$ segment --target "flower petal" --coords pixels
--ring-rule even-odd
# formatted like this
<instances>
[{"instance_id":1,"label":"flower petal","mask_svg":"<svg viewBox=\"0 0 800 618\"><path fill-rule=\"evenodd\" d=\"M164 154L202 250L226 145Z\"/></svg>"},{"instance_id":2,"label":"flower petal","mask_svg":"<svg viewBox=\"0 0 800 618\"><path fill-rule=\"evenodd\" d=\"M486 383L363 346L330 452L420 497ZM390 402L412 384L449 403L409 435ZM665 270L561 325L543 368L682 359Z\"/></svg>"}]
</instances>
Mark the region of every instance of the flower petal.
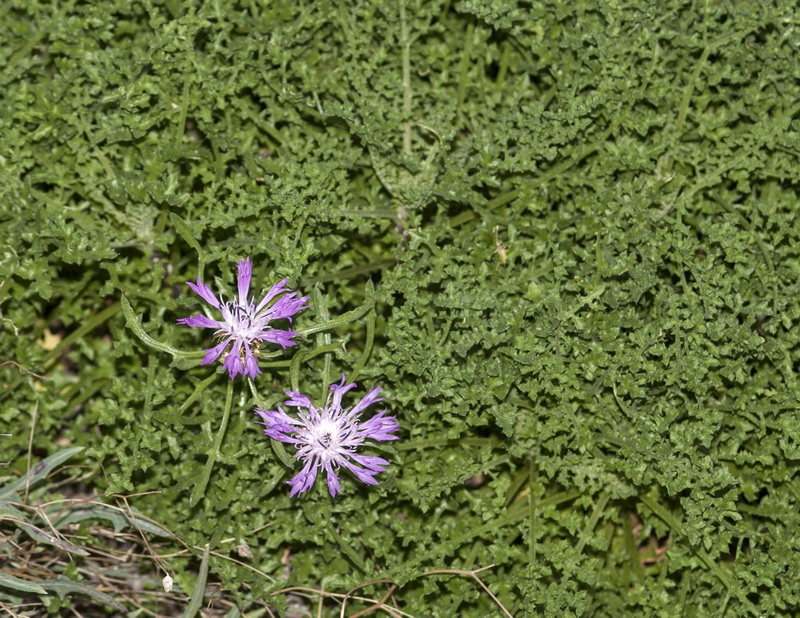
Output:
<instances>
[{"instance_id":1,"label":"flower petal","mask_svg":"<svg viewBox=\"0 0 800 618\"><path fill-rule=\"evenodd\" d=\"M381 392L381 387L375 387L369 391L367 395L360 400L352 409L349 413L350 416L355 416L358 414L370 405L376 402L383 401L384 399L377 396Z\"/></svg>"},{"instance_id":2,"label":"flower petal","mask_svg":"<svg viewBox=\"0 0 800 618\"><path fill-rule=\"evenodd\" d=\"M186 282L189 287L197 294L207 302L219 310L220 306L220 302L207 285L205 284L198 278L195 284L190 282Z\"/></svg>"},{"instance_id":3,"label":"flower petal","mask_svg":"<svg viewBox=\"0 0 800 618\"><path fill-rule=\"evenodd\" d=\"M356 383L344 384L346 379L343 373L341 381L339 384L332 384L329 390L334 392L330 407L334 409L339 409L341 406L341 400L344 394L358 385Z\"/></svg>"},{"instance_id":4,"label":"flower petal","mask_svg":"<svg viewBox=\"0 0 800 618\"><path fill-rule=\"evenodd\" d=\"M244 369L239 354L242 345L240 341L234 341L231 351L227 355L223 364L223 367L228 371L230 379L234 379L237 374L244 374Z\"/></svg>"},{"instance_id":5,"label":"flower petal","mask_svg":"<svg viewBox=\"0 0 800 618\"><path fill-rule=\"evenodd\" d=\"M237 281L238 285L239 301L241 305L246 305L248 301L248 296L252 272L252 263L249 257L248 257L238 263L237 267L238 271L238 276Z\"/></svg>"},{"instance_id":6,"label":"flower petal","mask_svg":"<svg viewBox=\"0 0 800 618\"><path fill-rule=\"evenodd\" d=\"M378 456L360 455L354 453L350 454L350 458L366 468L376 473L384 471L391 464L386 460Z\"/></svg>"},{"instance_id":7,"label":"flower petal","mask_svg":"<svg viewBox=\"0 0 800 618\"><path fill-rule=\"evenodd\" d=\"M278 295L284 292L288 289L287 283L289 278L284 278L283 280L273 285L268 292L261 301L256 308L256 314L264 307L274 298Z\"/></svg>"},{"instance_id":8,"label":"flower petal","mask_svg":"<svg viewBox=\"0 0 800 618\"><path fill-rule=\"evenodd\" d=\"M260 340L266 341L280 345L281 345L284 350L286 347L296 345L296 341L292 341L292 337L298 336L300 334L293 331L287 330L286 331L274 329L272 330L266 330L261 332L256 338Z\"/></svg>"},{"instance_id":9,"label":"flower petal","mask_svg":"<svg viewBox=\"0 0 800 618\"><path fill-rule=\"evenodd\" d=\"M218 345L213 348L207 350L202 360L201 364L205 365L213 362L217 360L224 350L230 341L230 337Z\"/></svg>"},{"instance_id":10,"label":"flower petal","mask_svg":"<svg viewBox=\"0 0 800 618\"><path fill-rule=\"evenodd\" d=\"M302 426L302 422L289 416L278 406L278 409L266 411L256 408L255 413L263 419L264 422L258 421L255 422L265 426L264 433L271 438L281 442L298 444L302 441L293 436L298 426Z\"/></svg>"},{"instance_id":11,"label":"flower petal","mask_svg":"<svg viewBox=\"0 0 800 618\"><path fill-rule=\"evenodd\" d=\"M383 410L368 420L361 423L359 427L359 433L365 437L380 441L395 440L400 438L391 434L401 428L393 416L385 416L387 411Z\"/></svg>"},{"instance_id":12,"label":"flower petal","mask_svg":"<svg viewBox=\"0 0 800 618\"><path fill-rule=\"evenodd\" d=\"M284 405L295 407L300 407L308 409L313 409L313 405L309 397L293 391L285 391L286 395L290 397L290 399L284 402Z\"/></svg>"},{"instance_id":13,"label":"flower petal","mask_svg":"<svg viewBox=\"0 0 800 618\"><path fill-rule=\"evenodd\" d=\"M309 461L300 473L286 483L293 487L289 497L293 497L298 494L309 490L313 485L316 479L319 462L313 463Z\"/></svg>"},{"instance_id":14,"label":"flower petal","mask_svg":"<svg viewBox=\"0 0 800 618\"><path fill-rule=\"evenodd\" d=\"M176 320L178 324L185 325L192 327L217 328L216 329L220 328L220 323L202 314L199 314Z\"/></svg>"},{"instance_id":15,"label":"flower petal","mask_svg":"<svg viewBox=\"0 0 800 618\"><path fill-rule=\"evenodd\" d=\"M248 375L252 379L250 380L255 380L255 376L262 373L257 363L256 359L252 353L249 345L245 345L245 361L244 374Z\"/></svg>"},{"instance_id":16,"label":"flower petal","mask_svg":"<svg viewBox=\"0 0 800 618\"><path fill-rule=\"evenodd\" d=\"M327 476L327 480L329 491L332 497L336 498L336 495L340 493L340 488L339 479L335 473L330 463L325 465Z\"/></svg>"},{"instance_id":17,"label":"flower petal","mask_svg":"<svg viewBox=\"0 0 800 618\"><path fill-rule=\"evenodd\" d=\"M268 311L270 320L281 319L288 319L292 322L292 316L301 310L308 308L310 306L302 304L310 298L306 297L294 298L299 292L293 292L280 298Z\"/></svg>"},{"instance_id":18,"label":"flower petal","mask_svg":"<svg viewBox=\"0 0 800 618\"><path fill-rule=\"evenodd\" d=\"M340 462L342 466L347 468L349 470L362 482L369 485L379 485L379 482L373 477L379 472L361 468L343 459Z\"/></svg>"}]
</instances>

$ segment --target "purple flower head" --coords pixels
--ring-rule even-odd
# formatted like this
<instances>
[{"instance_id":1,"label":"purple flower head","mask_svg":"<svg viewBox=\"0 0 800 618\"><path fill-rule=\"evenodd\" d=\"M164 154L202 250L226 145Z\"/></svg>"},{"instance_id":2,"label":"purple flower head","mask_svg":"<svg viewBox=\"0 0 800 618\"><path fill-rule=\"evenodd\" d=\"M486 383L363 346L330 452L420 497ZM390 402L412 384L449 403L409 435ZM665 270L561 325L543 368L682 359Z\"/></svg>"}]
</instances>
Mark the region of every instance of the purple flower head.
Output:
<instances>
[{"instance_id":1,"label":"purple flower head","mask_svg":"<svg viewBox=\"0 0 800 618\"><path fill-rule=\"evenodd\" d=\"M381 388L373 388L353 408L343 408L341 402L343 395L357 386L354 382L346 385L343 375L341 382L330 386L330 394L323 409L314 407L309 398L297 392L285 391L290 398L283 405L302 409L295 418L285 413L280 406L274 411L255 410L264 422L255 421L266 426L264 433L271 438L283 442L294 444L297 450L294 458L303 460L304 466L300 473L287 483L292 486L290 497L309 490L315 483L318 471L325 469L329 491L334 498L340 492L339 479L336 472L339 468L346 468L365 484L378 485L375 476L386 469L390 463L381 457L357 454L356 450L368 439L383 441L399 439L392 433L401 428L393 416L386 416L387 410L379 412L366 421L360 421L360 413L370 405L384 399L378 398Z\"/></svg>"},{"instance_id":2,"label":"purple flower head","mask_svg":"<svg viewBox=\"0 0 800 618\"><path fill-rule=\"evenodd\" d=\"M296 344L291 338L299 334L293 331L268 328L271 321L286 318L291 322L293 315L309 306L304 304L309 297L297 297L298 291L285 294L273 302L276 297L288 291L287 278L273 285L257 306L253 297L248 297L252 272L252 263L249 257L238 263L238 295L231 301L223 302L218 299L207 285L198 278L195 283L187 282L188 286L205 301L221 312L222 320L216 321L201 314L179 319L178 323L190 326L216 329L215 337L220 343L206 351L201 364L212 363L225 353L223 365L232 380L237 374L246 375L253 379L258 374L262 373L256 361L262 342L276 343L283 348Z\"/></svg>"}]
</instances>

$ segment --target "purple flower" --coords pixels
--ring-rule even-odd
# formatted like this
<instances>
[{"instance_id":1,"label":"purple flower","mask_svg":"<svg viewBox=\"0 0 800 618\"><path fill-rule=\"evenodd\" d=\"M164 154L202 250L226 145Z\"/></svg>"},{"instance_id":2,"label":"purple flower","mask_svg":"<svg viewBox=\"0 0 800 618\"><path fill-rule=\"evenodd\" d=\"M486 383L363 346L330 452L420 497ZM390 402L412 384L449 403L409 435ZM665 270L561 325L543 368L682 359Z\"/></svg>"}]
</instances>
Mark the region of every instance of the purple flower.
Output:
<instances>
[{"instance_id":1,"label":"purple flower","mask_svg":"<svg viewBox=\"0 0 800 618\"><path fill-rule=\"evenodd\" d=\"M341 399L346 392L356 387L355 383L346 384L344 375L341 382L330 386L330 394L324 408L315 408L309 398L297 392L285 391L290 398L284 405L304 409L298 412L298 418L288 416L279 405L277 410L267 411L256 409L256 413L265 421L255 421L266 426L264 433L272 439L292 444L298 449L294 457L305 462L301 472L287 483L292 486L290 497L309 490L315 483L318 471L325 469L329 491L334 498L340 492L339 479L335 472L340 468L346 468L365 484L378 485L375 476L386 469L390 463L381 457L357 454L356 450L367 438L379 441L395 440L399 438L391 433L401 428L393 416L386 416L387 410L381 411L362 423L359 418L362 411L372 404L384 400L377 397L381 389L373 388L353 408L342 408Z\"/></svg>"},{"instance_id":2,"label":"purple flower","mask_svg":"<svg viewBox=\"0 0 800 618\"><path fill-rule=\"evenodd\" d=\"M253 380L257 374L262 373L256 361L263 341L277 344L285 348L296 344L291 338L299 334L290 330L270 329L270 321L286 318L291 322L293 315L309 306L303 304L309 297L297 298L298 292L286 293L276 301L271 301L288 290L286 278L274 285L257 306L253 297L248 297L252 272L252 263L249 257L238 263L238 297L222 303L205 283L198 278L195 283L187 282L188 286L205 301L221 312L223 320L217 321L200 314L179 319L178 323L190 326L216 329L215 336L221 343L206 351L201 364L211 364L225 352L224 366L232 380L238 374L247 375Z\"/></svg>"}]
</instances>

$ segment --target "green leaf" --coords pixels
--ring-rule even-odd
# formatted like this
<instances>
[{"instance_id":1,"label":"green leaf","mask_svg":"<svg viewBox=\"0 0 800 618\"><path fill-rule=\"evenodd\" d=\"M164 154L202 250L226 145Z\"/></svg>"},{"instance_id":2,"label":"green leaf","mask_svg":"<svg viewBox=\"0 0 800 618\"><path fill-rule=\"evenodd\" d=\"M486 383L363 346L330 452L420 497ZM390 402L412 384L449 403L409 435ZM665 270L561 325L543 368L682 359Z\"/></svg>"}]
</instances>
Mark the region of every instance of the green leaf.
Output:
<instances>
[{"instance_id":1,"label":"green leaf","mask_svg":"<svg viewBox=\"0 0 800 618\"><path fill-rule=\"evenodd\" d=\"M64 599L67 594L74 593L79 593L87 595L99 602L114 608L118 611L123 612L127 611L126 607L109 595L82 583L73 581L61 575L58 579L41 582L41 587L47 590L56 592L60 599Z\"/></svg>"},{"instance_id":2,"label":"green leaf","mask_svg":"<svg viewBox=\"0 0 800 618\"><path fill-rule=\"evenodd\" d=\"M7 573L0 572L0 586L14 589L23 592L29 592L38 594L47 595L47 591L37 583L22 579L16 577Z\"/></svg>"},{"instance_id":3,"label":"green leaf","mask_svg":"<svg viewBox=\"0 0 800 618\"><path fill-rule=\"evenodd\" d=\"M206 544L204 550L194 590L191 597L191 601L183 613L182 618L193 618L200 609L206 594L206 582L208 573L209 563L210 549L208 544Z\"/></svg>"},{"instance_id":4,"label":"green leaf","mask_svg":"<svg viewBox=\"0 0 800 618\"><path fill-rule=\"evenodd\" d=\"M129 520L130 516L116 508L103 504L94 503L71 508L52 522L58 528L85 520L100 519L110 521L113 525L115 532L119 532L133 527L147 533L162 537L172 537L171 533L160 526L150 521L137 511L132 508L133 523Z\"/></svg>"},{"instance_id":5,"label":"green leaf","mask_svg":"<svg viewBox=\"0 0 800 618\"><path fill-rule=\"evenodd\" d=\"M31 467L30 471L15 481L0 488L0 500L7 500L14 497L15 492L21 492L27 487L31 488L51 473L54 469L79 452L85 447L73 447L61 450L43 460L38 462Z\"/></svg>"},{"instance_id":6,"label":"green leaf","mask_svg":"<svg viewBox=\"0 0 800 618\"><path fill-rule=\"evenodd\" d=\"M65 540L60 538L54 534L24 521L4 517L2 518L11 521L18 527L26 532L32 538L42 543L56 547L66 552L82 556L88 556L89 552L84 549Z\"/></svg>"}]
</instances>

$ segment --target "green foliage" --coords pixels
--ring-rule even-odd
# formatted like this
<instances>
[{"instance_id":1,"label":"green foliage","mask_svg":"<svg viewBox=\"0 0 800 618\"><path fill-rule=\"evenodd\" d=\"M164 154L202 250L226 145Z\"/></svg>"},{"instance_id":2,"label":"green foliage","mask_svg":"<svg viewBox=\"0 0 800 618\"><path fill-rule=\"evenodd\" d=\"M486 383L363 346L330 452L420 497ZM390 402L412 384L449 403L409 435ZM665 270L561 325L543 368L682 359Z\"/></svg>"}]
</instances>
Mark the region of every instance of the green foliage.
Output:
<instances>
[{"instance_id":1,"label":"green foliage","mask_svg":"<svg viewBox=\"0 0 800 618\"><path fill-rule=\"evenodd\" d=\"M3 474L25 474L29 436L42 459L65 446L84 447L99 492L132 494L135 507L185 540L212 575L231 591L242 609L298 602L279 590L302 585L338 594L379 579L397 583L387 603L419 616L486 616L503 612L475 577L514 615L796 615L799 610L800 424L798 397L800 259L797 11L786 2L529 2L474 0L447 2L111 2L102 4L5 3L0 106L0 360L2 367ZM291 501L285 483L299 469L288 450L270 442L253 422L253 407L274 405L291 386L321 402L326 384L342 373L383 387L387 406L402 424L402 440L372 449L393 463L375 489L344 476L341 496L332 501L323 485ZM235 260L251 255L255 293L285 277L314 303L295 319L301 345L266 359L254 388L199 363L210 337L175 323L199 304L183 283L198 276L232 291ZM234 563L215 552L229 538L248 546L254 557ZM175 577L185 591L196 589L189 561L177 561ZM353 593L380 600L390 587L380 582ZM349 611L371 602L347 599Z\"/></svg>"}]
</instances>

